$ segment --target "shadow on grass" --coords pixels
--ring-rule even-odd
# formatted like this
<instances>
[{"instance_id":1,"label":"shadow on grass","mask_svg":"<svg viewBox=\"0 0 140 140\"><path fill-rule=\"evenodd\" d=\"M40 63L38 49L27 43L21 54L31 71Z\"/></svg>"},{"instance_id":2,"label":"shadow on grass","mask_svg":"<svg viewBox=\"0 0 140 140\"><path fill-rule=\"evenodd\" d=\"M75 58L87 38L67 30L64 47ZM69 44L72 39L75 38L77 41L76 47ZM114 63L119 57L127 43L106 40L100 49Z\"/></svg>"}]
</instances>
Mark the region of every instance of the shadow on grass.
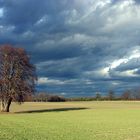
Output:
<instances>
[{"instance_id":1,"label":"shadow on grass","mask_svg":"<svg viewBox=\"0 0 140 140\"><path fill-rule=\"evenodd\" d=\"M26 111L14 112L17 113L38 113L51 112L57 112L68 111L81 110L90 109L88 108L82 108L78 107L80 108L63 108L53 109L49 109L35 110L30 110Z\"/></svg>"}]
</instances>

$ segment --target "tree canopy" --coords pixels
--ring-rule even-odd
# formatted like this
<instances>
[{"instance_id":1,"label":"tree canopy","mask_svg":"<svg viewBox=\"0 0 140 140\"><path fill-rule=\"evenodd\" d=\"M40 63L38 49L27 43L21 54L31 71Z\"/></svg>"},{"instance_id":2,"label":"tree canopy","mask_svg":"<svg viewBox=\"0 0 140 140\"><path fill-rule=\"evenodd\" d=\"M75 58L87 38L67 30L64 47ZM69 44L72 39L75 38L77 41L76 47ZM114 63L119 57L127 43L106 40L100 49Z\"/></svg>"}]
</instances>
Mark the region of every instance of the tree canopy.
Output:
<instances>
[{"instance_id":1,"label":"tree canopy","mask_svg":"<svg viewBox=\"0 0 140 140\"><path fill-rule=\"evenodd\" d=\"M1 111L5 112L9 112L9 108L11 103L13 100L19 103L23 102L25 97L31 95L33 92L34 94L35 86L36 75L35 70L35 66L30 63L30 58L27 54L25 50L22 48L16 48L10 45L4 45L0 47L0 93L1 107Z\"/></svg>"}]
</instances>

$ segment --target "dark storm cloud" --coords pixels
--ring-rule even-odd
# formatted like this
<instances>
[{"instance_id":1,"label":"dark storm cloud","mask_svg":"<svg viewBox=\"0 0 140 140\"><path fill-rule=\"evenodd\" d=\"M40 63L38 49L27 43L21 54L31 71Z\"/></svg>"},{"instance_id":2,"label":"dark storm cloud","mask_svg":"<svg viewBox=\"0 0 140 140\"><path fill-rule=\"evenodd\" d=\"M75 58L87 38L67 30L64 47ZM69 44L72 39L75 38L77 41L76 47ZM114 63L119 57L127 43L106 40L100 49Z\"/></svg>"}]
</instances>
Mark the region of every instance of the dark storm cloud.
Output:
<instances>
[{"instance_id":1,"label":"dark storm cloud","mask_svg":"<svg viewBox=\"0 0 140 140\"><path fill-rule=\"evenodd\" d=\"M15 31L19 32L25 31L32 27L37 21L46 15L51 16L55 16L54 18L57 22L58 16L56 20L56 14L60 13L64 8L66 8L65 2L59 2L55 0L43 0L39 2L40 1L29 0L31 1L26 0L22 1L10 0L6 0L8 1L3 1L4 12L4 16L3 20L4 20L3 22L8 25L12 25L16 26ZM51 17L50 18L51 20Z\"/></svg>"},{"instance_id":2,"label":"dark storm cloud","mask_svg":"<svg viewBox=\"0 0 140 140\"><path fill-rule=\"evenodd\" d=\"M135 0L135 2L139 4L140 2L140 0Z\"/></svg>"},{"instance_id":3,"label":"dark storm cloud","mask_svg":"<svg viewBox=\"0 0 140 140\"><path fill-rule=\"evenodd\" d=\"M140 20L140 8L138 0L126 0L122 1L108 0L65 0L57 1L59 0L43 0L39 1L35 0L23 0L19 1L15 0L0 0L0 44L8 43L17 46L23 46L28 52L31 55L32 61L37 67L37 71L39 78L37 88L39 90L46 90L54 93L56 92L68 96L91 96L97 92L105 94L108 90L113 89L117 92L121 92L128 88L134 88L138 86L140 74L140 67L139 63L140 55L140 42L139 38L140 34L140 28L139 24Z\"/></svg>"}]
</instances>

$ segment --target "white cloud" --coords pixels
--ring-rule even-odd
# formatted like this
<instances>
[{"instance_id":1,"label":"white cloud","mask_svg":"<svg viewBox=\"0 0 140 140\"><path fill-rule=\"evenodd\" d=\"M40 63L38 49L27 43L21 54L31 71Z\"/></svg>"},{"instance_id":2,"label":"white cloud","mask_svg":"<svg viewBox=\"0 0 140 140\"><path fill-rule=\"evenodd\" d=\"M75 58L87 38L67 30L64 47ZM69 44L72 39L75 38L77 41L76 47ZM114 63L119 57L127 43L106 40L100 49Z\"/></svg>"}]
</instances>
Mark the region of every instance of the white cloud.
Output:
<instances>
[{"instance_id":1,"label":"white cloud","mask_svg":"<svg viewBox=\"0 0 140 140\"><path fill-rule=\"evenodd\" d=\"M137 58L140 58L140 49L137 49L133 50L131 55L129 56L129 60ZM139 48L140 48L140 46L136 46Z\"/></svg>"},{"instance_id":2,"label":"white cloud","mask_svg":"<svg viewBox=\"0 0 140 140\"><path fill-rule=\"evenodd\" d=\"M108 67L104 67L106 68L103 68L99 70L98 71L100 75L104 76L109 77L109 69L111 68Z\"/></svg>"},{"instance_id":3,"label":"white cloud","mask_svg":"<svg viewBox=\"0 0 140 140\"><path fill-rule=\"evenodd\" d=\"M40 26L40 25L44 24L49 20L47 15L46 15L42 17L35 23L36 26Z\"/></svg>"},{"instance_id":4,"label":"white cloud","mask_svg":"<svg viewBox=\"0 0 140 140\"><path fill-rule=\"evenodd\" d=\"M15 26L4 26L0 25L0 30L1 28L0 33L4 34L7 33L11 33L15 28Z\"/></svg>"},{"instance_id":5,"label":"white cloud","mask_svg":"<svg viewBox=\"0 0 140 140\"><path fill-rule=\"evenodd\" d=\"M123 77L138 77L139 75L135 73L139 70L138 69L134 69L132 70L126 70L121 72L119 71L114 71L113 74L114 76Z\"/></svg>"},{"instance_id":6,"label":"white cloud","mask_svg":"<svg viewBox=\"0 0 140 140\"><path fill-rule=\"evenodd\" d=\"M100 69L94 70L89 71L85 72L85 75L93 77L98 77L98 78L102 77L106 78L110 78L110 74L111 72L111 76L132 77L137 77L140 75L136 74L138 70L138 68L135 68L130 70L128 69L129 70L120 71L116 70L118 67L126 64L130 62L131 60L136 59L140 59L140 50L138 49L134 49L133 51L129 50L132 52L128 54L130 55L127 54L122 58L114 60L106 67ZM135 47L138 48L139 48L139 46Z\"/></svg>"},{"instance_id":7,"label":"white cloud","mask_svg":"<svg viewBox=\"0 0 140 140\"><path fill-rule=\"evenodd\" d=\"M111 69L117 68L117 67L123 63L127 63L128 61L128 59L127 58L123 58L121 59L115 60L111 63L110 68Z\"/></svg>"},{"instance_id":8,"label":"white cloud","mask_svg":"<svg viewBox=\"0 0 140 140\"><path fill-rule=\"evenodd\" d=\"M121 83L119 82L112 82L112 85L117 86Z\"/></svg>"},{"instance_id":9,"label":"white cloud","mask_svg":"<svg viewBox=\"0 0 140 140\"><path fill-rule=\"evenodd\" d=\"M121 1L111 7L108 7L108 9L104 10L102 14L102 17L106 17L107 20L106 21L104 25L101 29L102 31L107 32L117 31L117 32L122 30L123 31L127 29L128 30L133 30L134 27L135 29L138 22L139 24L140 18L140 7L139 5L135 5L135 2L132 0L127 0L129 1L123 0L125 1ZM129 27L131 26L131 29L126 27L130 26Z\"/></svg>"},{"instance_id":10,"label":"white cloud","mask_svg":"<svg viewBox=\"0 0 140 140\"><path fill-rule=\"evenodd\" d=\"M67 93L63 92L61 93L59 93L63 96L67 95Z\"/></svg>"},{"instance_id":11,"label":"white cloud","mask_svg":"<svg viewBox=\"0 0 140 140\"><path fill-rule=\"evenodd\" d=\"M54 85L61 85L66 83L63 81L54 79L50 79L46 77L41 77L39 78L38 79L37 84L40 85L45 85L49 84Z\"/></svg>"},{"instance_id":12,"label":"white cloud","mask_svg":"<svg viewBox=\"0 0 140 140\"><path fill-rule=\"evenodd\" d=\"M0 8L0 18L3 17L3 8Z\"/></svg>"},{"instance_id":13,"label":"white cloud","mask_svg":"<svg viewBox=\"0 0 140 140\"><path fill-rule=\"evenodd\" d=\"M109 67L104 68L99 69L95 70L87 71L83 74L87 77L89 77L92 78L90 77L97 78L109 78Z\"/></svg>"},{"instance_id":14,"label":"white cloud","mask_svg":"<svg viewBox=\"0 0 140 140\"><path fill-rule=\"evenodd\" d=\"M123 58L116 60L115 60L112 62L111 63L109 67L110 69L114 69L121 65L125 64L132 60L132 59L136 59L140 58L140 50L138 49L134 49L133 51L129 50L132 51L128 54L130 54L129 57L127 53L126 56L123 57ZM140 46L136 46L139 47L140 47ZM129 73L129 72L128 71L128 73Z\"/></svg>"}]
</instances>

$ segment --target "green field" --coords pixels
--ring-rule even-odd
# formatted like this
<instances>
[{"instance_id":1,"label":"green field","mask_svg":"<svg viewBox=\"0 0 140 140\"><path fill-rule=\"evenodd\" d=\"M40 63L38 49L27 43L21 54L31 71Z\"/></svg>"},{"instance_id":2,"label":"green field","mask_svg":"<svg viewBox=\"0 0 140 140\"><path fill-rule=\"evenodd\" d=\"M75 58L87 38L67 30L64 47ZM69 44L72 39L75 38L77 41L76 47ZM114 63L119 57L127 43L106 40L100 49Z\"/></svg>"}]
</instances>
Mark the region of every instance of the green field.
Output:
<instances>
[{"instance_id":1,"label":"green field","mask_svg":"<svg viewBox=\"0 0 140 140\"><path fill-rule=\"evenodd\" d=\"M12 103L11 109L11 113L7 114L0 114L0 140L140 140L140 102L128 101L107 101L103 102L103 101L97 102L77 102L55 103L25 103L20 106Z\"/></svg>"}]
</instances>

